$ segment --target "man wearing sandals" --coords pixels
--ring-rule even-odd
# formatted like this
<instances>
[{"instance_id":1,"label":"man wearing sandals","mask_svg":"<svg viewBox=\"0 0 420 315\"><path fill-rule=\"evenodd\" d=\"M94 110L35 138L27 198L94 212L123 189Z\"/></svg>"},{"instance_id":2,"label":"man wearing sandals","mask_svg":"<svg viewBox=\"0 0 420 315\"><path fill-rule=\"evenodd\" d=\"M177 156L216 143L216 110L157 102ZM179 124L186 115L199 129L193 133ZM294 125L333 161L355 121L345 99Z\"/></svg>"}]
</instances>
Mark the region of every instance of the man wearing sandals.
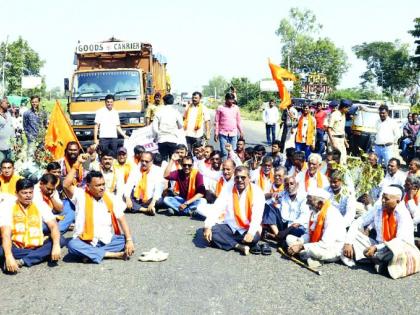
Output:
<instances>
[{"instance_id":1,"label":"man wearing sandals","mask_svg":"<svg viewBox=\"0 0 420 315\"><path fill-rule=\"evenodd\" d=\"M91 171L86 177L86 190L75 187L72 180L79 165L84 163L88 158L88 154L82 154L66 176L63 186L66 193L76 207L75 228L73 238L67 245L69 253L83 258L83 260L99 263L105 258L126 259L134 253L134 246L129 227L126 221L124 214L125 205L123 201L111 194L106 192L104 179L102 173L95 171ZM120 233L120 226L122 230L123 234Z\"/></svg>"},{"instance_id":2,"label":"man wearing sandals","mask_svg":"<svg viewBox=\"0 0 420 315\"><path fill-rule=\"evenodd\" d=\"M261 223L265 200L264 193L257 185L250 183L250 176L248 168L239 165L235 170L234 181L233 187L229 189L223 189L213 206L213 210L206 220L204 227L204 238L216 248L227 250L236 250L244 255L248 255L251 249L257 254L261 253L261 250L257 244L261 230ZM265 248L266 252L272 250ZM216 223L223 218L219 224Z\"/></svg>"},{"instance_id":3,"label":"man wearing sandals","mask_svg":"<svg viewBox=\"0 0 420 315\"><path fill-rule=\"evenodd\" d=\"M141 212L153 215L155 214L155 209L156 203L161 197L164 187L163 174L161 168L153 164L153 154L150 152L144 152L141 157L140 162L141 167L133 169L129 177L124 190L124 195L126 202L127 210L130 212Z\"/></svg>"},{"instance_id":4,"label":"man wearing sandals","mask_svg":"<svg viewBox=\"0 0 420 315\"><path fill-rule=\"evenodd\" d=\"M330 193L321 188L311 188L308 192L307 203L311 211L307 232L303 236L299 237L292 235L288 235L286 239L289 255L295 255L299 254L302 259L307 260L308 265L313 268L320 267L322 262L334 262L339 260L346 235L346 231L344 219L339 210L332 206L330 200Z\"/></svg>"}]
</instances>

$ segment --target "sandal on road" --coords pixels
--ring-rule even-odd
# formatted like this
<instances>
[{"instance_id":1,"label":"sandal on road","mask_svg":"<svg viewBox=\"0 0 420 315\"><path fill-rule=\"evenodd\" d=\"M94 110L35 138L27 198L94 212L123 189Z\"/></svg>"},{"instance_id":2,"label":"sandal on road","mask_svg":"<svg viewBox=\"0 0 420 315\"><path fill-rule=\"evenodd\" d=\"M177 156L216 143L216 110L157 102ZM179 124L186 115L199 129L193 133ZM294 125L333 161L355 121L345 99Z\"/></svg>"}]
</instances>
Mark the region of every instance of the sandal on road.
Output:
<instances>
[{"instance_id":1,"label":"sandal on road","mask_svg":"<svg viewBox=\"0 0 420 315\"><path fill-rule=\"evenodd\" d=\"M145 252L141 254L138 258L139 261L146 262L160 262L165 260L168 258L169 254L161 251L155 248L152 248L149 252Z\"/></svg>"},{"instance_id":2,"label":"sandal on road","mask_svg":"<svg viewBox=\"0 0 420 315\"><path fill-rule=\"evenodd\" d=\"M272 254L272 250L270 246L266 243L263 243L261 246L261 251L262 255L263 255L267 256Z\"/></svg>"}]
</instances>

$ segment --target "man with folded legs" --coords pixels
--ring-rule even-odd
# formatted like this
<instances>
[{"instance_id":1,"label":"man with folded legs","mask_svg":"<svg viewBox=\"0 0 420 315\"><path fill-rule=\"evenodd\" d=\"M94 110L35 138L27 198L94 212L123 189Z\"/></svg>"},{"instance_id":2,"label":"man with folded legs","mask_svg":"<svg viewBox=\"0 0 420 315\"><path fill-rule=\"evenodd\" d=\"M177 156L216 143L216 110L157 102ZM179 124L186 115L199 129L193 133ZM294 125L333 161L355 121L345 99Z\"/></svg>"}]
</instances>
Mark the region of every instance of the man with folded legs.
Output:
<instances>
[{"instance_id":1,"label":"man with folded legs","mask_svg":"<svg viewBox=\"0 0 420 315\"><path fill-rule=\"evenodd\" d=\"M105 258L126 259L134 253L134 246L130 230L124 215L125 204L121 199L112 194L107 192L105 188L105 181L101 172L95 171L90 171L86 177L86 190L73 186L73 179L77 168L72 168L65 178L63 185L66 193L74 204L76 208L75 228L73 238L67 245L70 254L83 258L84 261L90 261L95 263L99 263ZM76 165L84 163L88 158L88 154L83 154L78 157ZM120 233L120 226L121 228L124 234Z\"/></svg>"},{"instance_id":2,"label":"man with folded legs","mask_svg":"<svg viewBox=\"0 0 420 315\"><path fill-rule=\"evenodd\" d=\"M22 177L16 172L15 173L14 163L11 159L5 158L1 163L0 188L0 192L9 194L14 195L16 191L16 185L17 181Z\"/></svg>"},{"instance_id":3,"label":"man with folded legs","mask_svg":"<svg viewBox=\"0 0 420 315\"><path fill-rule=\"evenodd\" d=\"M60 234L56 220L47 204L42 201L37 201L33 199L33 194L34 184L28 179L19 179L16 184L16 200L8 200L2 204L2 208L0 212L0 225L2 240L2 247L0 247L0 257L4 256L5 260L5 272L15 273L23 266L29 267L51 258L52 262L60 259L61 253L61 247L65 240L59 236ZM51 232L51 238L45 238L42 227L43 221Z\"/></svg>"},{"instance_id":4,"label":"man with folded legs","mask_svg":"<svg viewBox=\"0 0 420 315\"><path fill-rule=\"evenodd\" d=\"M323 262L334 262L339 261L346 234L346 230L343 217L337 209L331 205L330 199L330 194L325 190L321 188L313 188L308 191L307 203L311 211L307 232L299 238L289 234L286 239L288 247L288 252L291 256L299 254L302 259L307 261L309 266L315 268L320 267Z\"/></svg>"},{"instance_id":5,"label":"man with folded legs","mask_svg":"<svg viewBox=\"0 0 420 315\"><path fill-rule=\"evenodd\" d=\"M250 182L250 177L249 170L243 166L239 166L235 169L234 184L231 189L223 189L213 206L213 210L206 220L204 226L204 238L213 246L220 249L229 250L235 249L244 255L248 255L250 251L250 247L253 249L259 246L257 244L261 231L261 223L265 200L264 194L258 186Z\"/></svg>"}]
</instances>

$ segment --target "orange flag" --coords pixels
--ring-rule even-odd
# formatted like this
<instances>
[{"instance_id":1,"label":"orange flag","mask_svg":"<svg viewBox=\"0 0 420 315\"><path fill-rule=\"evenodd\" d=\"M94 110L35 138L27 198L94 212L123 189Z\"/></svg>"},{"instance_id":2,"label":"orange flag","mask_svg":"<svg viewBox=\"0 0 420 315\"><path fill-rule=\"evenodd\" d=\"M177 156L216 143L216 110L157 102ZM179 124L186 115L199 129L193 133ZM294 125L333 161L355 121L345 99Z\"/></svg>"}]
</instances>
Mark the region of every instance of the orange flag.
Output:
<instances>
[{"instance_id":1,"label":"orange flag","mask_svg":"<svg viewBox=\"0 0 420 315\"><path fill-rule=\"evenodd\" d=\"M269 59L269 65L273 79L276 83L279 91L279 95L282 101L281 100L280 106L279 104L280 109L285 109L291 102L290 94L287 90L285 85L283 79L289 79L295 81L296 77L291 73L287 70L280 67L280 66L273 64Z\"/></svg>"},{"instance_id":2,"label":"orange flag","mask_svg":"<svg viewBox=\"0 0 420 315\"><path fill-rule=\"evenodd\" d=\"M56 100L56 103L50 115L49 124L46 132L45 139L45 148L50 151L54 158L57 160L63 157L66 145L70 141L74 141L78 142L80 147L81 147L75 134L62 109L58 100Z\"/></svg>"}]
</instances>

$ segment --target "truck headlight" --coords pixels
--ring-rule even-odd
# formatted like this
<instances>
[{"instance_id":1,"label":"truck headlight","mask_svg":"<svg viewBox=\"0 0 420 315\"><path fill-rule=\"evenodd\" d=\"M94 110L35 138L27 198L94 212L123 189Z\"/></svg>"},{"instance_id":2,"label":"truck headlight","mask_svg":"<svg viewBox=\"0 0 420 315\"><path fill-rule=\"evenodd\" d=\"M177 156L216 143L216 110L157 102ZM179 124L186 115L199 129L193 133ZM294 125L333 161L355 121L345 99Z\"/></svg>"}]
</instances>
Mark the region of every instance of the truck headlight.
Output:
<instances>
[{"instance_id":1,"label":"truck headlight","mask_svg":"<svg viewBox=\"0 0 420 315\"><path fill-rule=\"evenodd\" d=\"M140 120L139 118L132 117L134 118L129 118L129 124L137 124L141 121Z\"/></svg>"}]
</instances>

